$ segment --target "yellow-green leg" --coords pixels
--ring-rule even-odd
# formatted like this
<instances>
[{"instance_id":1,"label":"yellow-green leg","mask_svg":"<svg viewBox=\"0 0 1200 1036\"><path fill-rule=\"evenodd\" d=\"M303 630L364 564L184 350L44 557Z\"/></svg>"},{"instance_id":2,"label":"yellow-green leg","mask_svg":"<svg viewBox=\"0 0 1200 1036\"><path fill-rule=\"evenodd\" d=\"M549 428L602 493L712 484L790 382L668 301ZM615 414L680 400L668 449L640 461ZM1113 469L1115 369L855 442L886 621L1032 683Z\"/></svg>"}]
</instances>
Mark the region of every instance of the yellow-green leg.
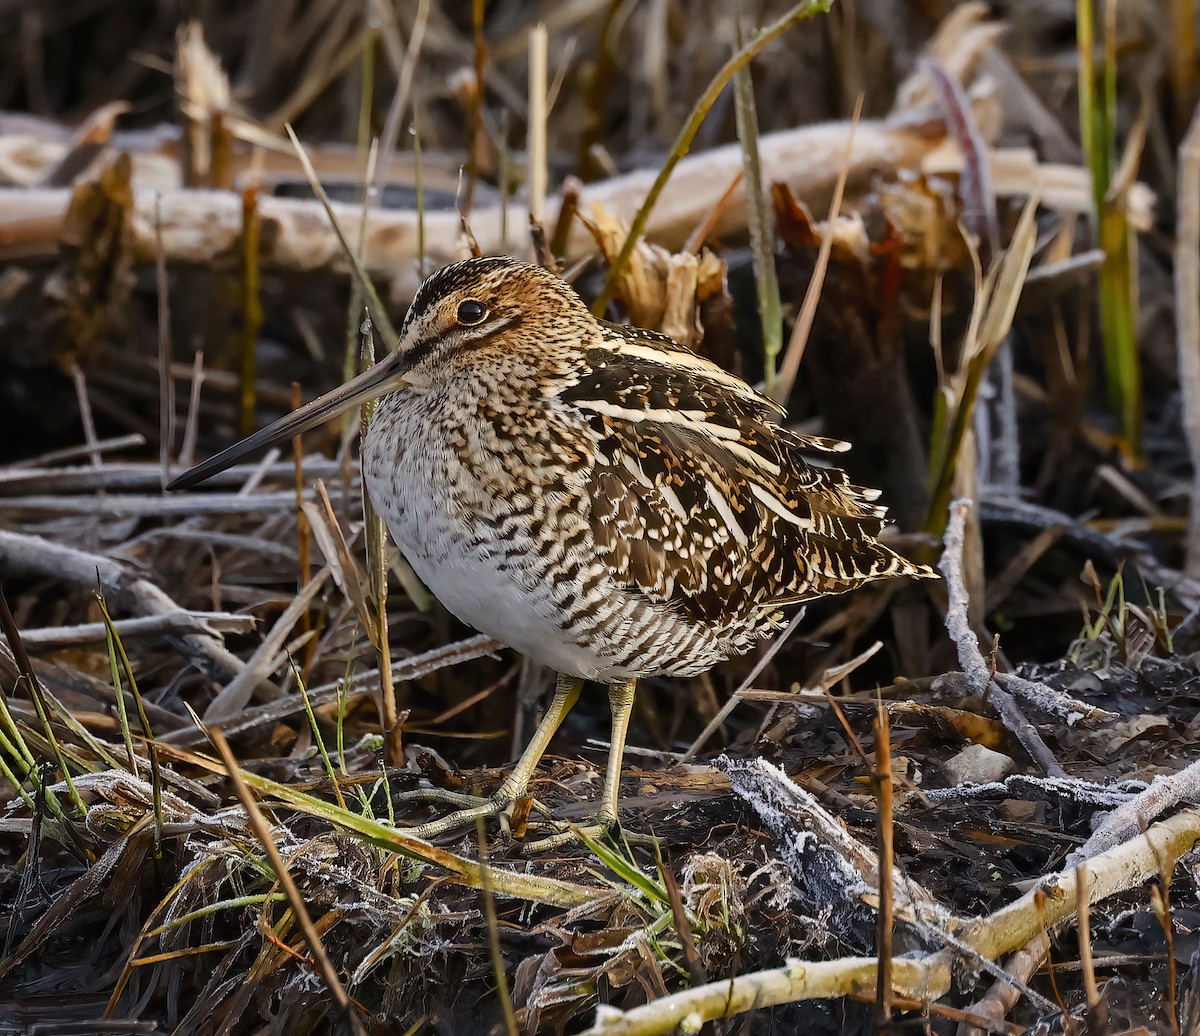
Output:
<instances>
[{"instance_id":1,"label":"yellow-green leg","mask_svg":"<svg viewBox=\"0 0 1200 1036\"><path fill-rule=\"evenodd\" d=\"M609 697L611 713L611 737L605 779L598 808L591 823L576 830L562 824L557 833L527 845L525 850L532 852L555 848L577 838L580 832L590 838L612 833L619 828L618 805L623 756L637 681L631 680L609 686ZM640 836L630 836L630 840L638 842L654 841Z\"/></svg>"},{"instance_id":2,"label":"yellow-green leg","mask_svg":"<svg viewBox=\"0 0 1200 1036\"><path fill-rule=\"evenodd\" d=\"M478 819L488 819L505 814L516 801L525 795L540 760L562 721L578 699L582 686L580 679L559 675L551 704L528 745L510 774L490 798L484 799L445 790L419 791L397 797L403 799L445 802L466 807L437 820L409 829L405 832L419 838L430 839L454 831L473 827Z\"/></svg>"},{"instance_id":3,"label":"yellow-green leg","mask_svg":"<svg viewBox=\"0 0 1200 1036\"><path fill-rule=\"evenodd\" d=\"M608 829L618 826L618 804L622 763L636 684L636 680L629 680L623 683L609 685L609 698L611 713L611 729L610 746L603 790L595 821L598 826Z\"/></svg>"}]
</instances>

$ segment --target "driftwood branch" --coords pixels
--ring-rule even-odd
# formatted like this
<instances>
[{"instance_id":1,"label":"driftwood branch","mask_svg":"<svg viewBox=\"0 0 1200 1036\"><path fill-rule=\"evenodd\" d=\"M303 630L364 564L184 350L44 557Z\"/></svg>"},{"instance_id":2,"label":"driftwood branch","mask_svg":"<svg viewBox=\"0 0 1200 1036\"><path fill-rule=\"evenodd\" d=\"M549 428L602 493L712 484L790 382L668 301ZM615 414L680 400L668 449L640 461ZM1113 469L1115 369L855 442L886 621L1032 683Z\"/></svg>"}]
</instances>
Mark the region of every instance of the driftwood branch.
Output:
<instances>
[{"instance_id":1,"label":"driftwood branch","mask_svg":"<svg viewBox=\"0 0 1200 1036\"><path fill-rule=\"evenodd\" d=\"M851 835L842 823L808 792L794 783L781 769L761 759L738 760L722 755L717 765L729 778L734 791L748 802L776 837L782 856L798 886L817 884L812 890L826 906L856 902L875 907L880 876L877 852ZM897 918L912 922L921 917L920 927L934 921L947 926L954 919L929 892L898 869L893 868Z\"/></svg>"},{"instance_id":2,"label":"driftwood branch","mask_svg":"<svg viewBox=\"0 0 1200 1036\"><path fill-rule=\"evenodd\" d=\"M155 258L155 212L161 212L161 247L169 262L210 266L236 257L243 225L241 193L220 191L135 189L131 228L135 256L146 263ZM793 194L816 212L824 212L847 154L852 124L834 122L763 135L760 144L764 184L786 183ZM726 145L682 159L650 216L646 239L677 250L712 212L741 173L742 156L738 145ZM849 154L849 183L852 190L883 170L919 169L929 173L948 173L961 166L961 156L937 123L896 120L859 122ZM347 268L344 254L318 201L262 196L257 207L264 227L260 260L264 267L299 271ZM411 296L418 282L418 215L415 211L371 209L361 232L362 207L334 203L334 210L347 238L363 241L363 264L372 275L396 279L396 294ZM1082 167L1040 164L1031 150L1005 149L987 153L997 195L1038 193L1046 207L1082 214L1090 209L1088 172ZM71 194L69 189L0 188L0 257L56 250ZM580 187L576 204L585 215L597 204L618 220L630 221L655 179L655 170L643 170ZM525 202L475 207L470 226L484 253L504 251L503 226L522 226L528 217ZM452 210L425 212L426 256L436 265L464 255L459 215ZM745 188L736 187L711 232L725 236L746 228ZM594 254L595 240L578 221L573 221L564 244L566 260ZM1130 222L1142 227L1151 219L1152 195L1137 184L1128 196ZM560 207L562 198L549 201L550 212Z\"/></svg>"},{"instance_id":3,"label":"driftwood branch","mask_svg":"<svg viewBox=\"0 0 1200 1036\"><path fill-rule=\"evenodd\" d=\"M602 1006L586 1036L657 1036L677 1029L694 1032L705 1022L764 1007L810 999L872 995L878 961L872 956L821 962L790 962L784 967L755 972L707 984L655 1000L627 1012ZM1027 945L1044 931L1074 919L1078 898L1079 871L1072 867L1046 877L1011 905L969 923L958 934L962 942L981 957L990 961ZM1200 810L1186 810L1094 858L1083 871L1087 901L1093 904L1132 888L1164 869L1172 870L1176 861L1200 839ZM944 950L919 958L893 958L893 990L923 1002L934 1002L952 989L955 950Z\"/></svg>"},{"instance_id":4,"label":"driftwood branch","mask_svg":"<svg viewBox=\"0 0 1200 1036\"><path fill-rule=\"evenodd\" d=\"M114 620L113 626L118 636L124 641L132 638L162 636L170 634L196 634L215 636L227 633L241 634L254 631L258 621L254 616L223 612L181 610L147 617ZM21 630L21 639L29 648L45 650L104 643L107 636L107 629L104 623L82 623L72 626L38 627Z\"/></svg>"},{"instance_id":5,"label":"driftwood branch","mask_svg":"<svg viewBox=\"0 0 1200 1036\"><path fill-rule=\"evenodd\" d=\"M137 616L160 616L185 611L161 589L110 558L54 543L40 537L0 530L0 578L7 579L16 576L33 576L57 579L85 590L92 590L99 586L112 609ZM219 640L211 636L195 633L171 634L170 641L212 679L223 681L235 676L245 668L245 663L229 652Z\"/></svg>"}]
</instances>

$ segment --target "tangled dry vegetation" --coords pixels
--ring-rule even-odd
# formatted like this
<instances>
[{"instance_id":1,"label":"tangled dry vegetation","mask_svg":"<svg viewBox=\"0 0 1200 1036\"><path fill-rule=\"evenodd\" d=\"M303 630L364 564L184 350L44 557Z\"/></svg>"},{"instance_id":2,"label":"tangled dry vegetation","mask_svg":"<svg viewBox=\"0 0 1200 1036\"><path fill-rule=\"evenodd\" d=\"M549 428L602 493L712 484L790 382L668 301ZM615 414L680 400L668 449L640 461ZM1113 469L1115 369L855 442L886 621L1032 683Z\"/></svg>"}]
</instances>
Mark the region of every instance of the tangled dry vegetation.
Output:
<instances>
[{"instance_id":1,"label":"tangled dry vegetation","mask_svg":"<svg viewBox=\"0 0 1200 1036\"><path fill-rule=\"evenodd\" d=\"M0 919L0 1032L856 1032L918 1025L940 1032L1198 1032L1200 771L1200 118L1195 5L1183 0L950 2L802 4L592 0L569 4L210 1L180 26L172 4L96 2L0 6L0 575ZM941 584L875 587L816 607L775 645L692 682L649 681L639 696L621 801L627 828L659 841L530 854L517 826L432 846L404 832L440 809L405 792L494 789L532 724L549 676L445 615L363 513L355 423L339 424L182 497L163 494L168 474L356 371L366 339L381 350L424 273L473 249L541 257L619 318L666 331L787 402L791 423L856 444L846 461L856 481L883 488L899 548L941 566ZM586 692L537 776L537 799L559 817L582 819L598 787L607 701ZM299 141L332 205L327 213L298 155Z\"/></svg>"}]
</instances>

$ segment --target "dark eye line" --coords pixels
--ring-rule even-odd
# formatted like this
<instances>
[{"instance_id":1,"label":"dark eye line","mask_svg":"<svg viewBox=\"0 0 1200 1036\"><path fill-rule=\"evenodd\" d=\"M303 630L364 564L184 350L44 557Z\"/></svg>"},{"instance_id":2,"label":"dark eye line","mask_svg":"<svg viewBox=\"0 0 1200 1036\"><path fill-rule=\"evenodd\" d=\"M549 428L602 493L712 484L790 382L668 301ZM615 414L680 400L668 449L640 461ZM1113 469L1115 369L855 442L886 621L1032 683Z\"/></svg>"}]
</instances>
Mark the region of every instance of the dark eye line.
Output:
<instances>
[{"instance_id":1,"label":"dark eye line","mask_svg":"<svg viewBox=\"0 0 1200 1036\"><path fill-rule=\"evenodd\" d=\"M515 313L497 320L493 325L464 336L464 340L459 341L445 349L442 354L442 359L463 354L472 351L492 339L499 333L510 329L519 325L522 321L520 314Z\"/></svg>"},{"instance_id":2,"label":"dark eye line","mask_svg":"<svg viewBox=\"0 0 1200 1036\"><path fill-rule=\"evenodd\" d=\"M467 335L465 340L447 346L442 338L431 338L409 354L404 357L404 369L411 369L426 359L433 353L440 349L439 362L443 362L448 358L468 352L486 342L500 332L519 326L522 322L521 314L515 313L497 320L494 325L475 331L474 335Z\"/></svg>"}]
</instances>

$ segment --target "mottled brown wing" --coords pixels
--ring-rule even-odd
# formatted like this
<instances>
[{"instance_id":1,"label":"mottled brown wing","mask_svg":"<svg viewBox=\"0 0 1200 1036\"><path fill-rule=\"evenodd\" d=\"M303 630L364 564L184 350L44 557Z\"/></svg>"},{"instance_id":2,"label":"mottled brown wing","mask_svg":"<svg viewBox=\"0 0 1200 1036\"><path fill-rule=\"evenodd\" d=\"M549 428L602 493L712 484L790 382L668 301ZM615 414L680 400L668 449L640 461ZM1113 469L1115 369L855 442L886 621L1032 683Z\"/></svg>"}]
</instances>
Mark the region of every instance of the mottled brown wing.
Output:
<instances>
[{"instance_id":1,"label":"mottled brown wing","mask_svg":"<svg viewBox=\"0 0 1200 1036\"><path fill-rule=\"evenodd\" d=\"M576 408L598 434L597 459L591 488L593 533L616 578L653 601L675 605L691 618L708 623L746 625L786 604L844 591L864 581L892 574L923 574L919 569L877 542L883 510L872 503L873 493L851 486L842 470L812 464L804 454L827 454L845 449L841 443L797 436L772 423L779 410L744 383L666 339L637 337L626 348L592 350L578 383L558 396L560 404Z\"/></svg>"}]
</instances>

